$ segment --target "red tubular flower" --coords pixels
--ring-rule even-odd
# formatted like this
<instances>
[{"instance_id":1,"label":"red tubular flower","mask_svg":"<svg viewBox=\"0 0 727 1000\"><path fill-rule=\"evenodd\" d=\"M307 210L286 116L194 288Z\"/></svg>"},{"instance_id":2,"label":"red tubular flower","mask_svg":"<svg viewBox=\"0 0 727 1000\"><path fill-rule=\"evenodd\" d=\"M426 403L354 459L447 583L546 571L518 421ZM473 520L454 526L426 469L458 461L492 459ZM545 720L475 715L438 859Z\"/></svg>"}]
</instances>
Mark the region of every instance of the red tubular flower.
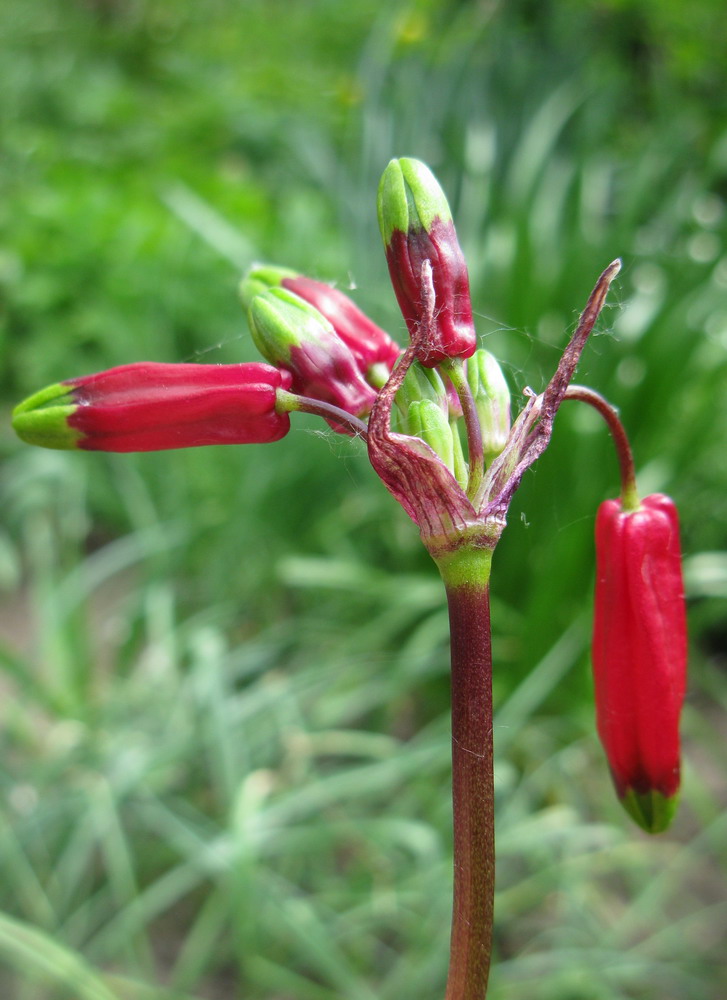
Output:
<instances>
[{"instance_id":1,"label":"red tubular flower","mask_svg":"<svg viewBox=\"0 0 727 1000\"><path fill-rule=\"evenodd\" d=\"M276 412L276 390L290 388L291 374L263 363L218 365L135 363L52 385L19 404L12 417L15 430L23 440L48 447L125 452L142 452L217 444L265 443L279 440L290 430L289 414Z\"/></svg>"},{"instance_id":2,"label":"red tubular flower","mask_svg":"<svg viewBox=\"0 0 727 1000\"><path fill-rule=\"evenodd\" d=\"M593 647L592 652L598 732L606 753L618 796L633 819L649 832L657 833L667 828L675 811L680 779L679 717L685 693L687 653L686 622L677 512L670 498L658 494L644 498L638 510L626 511L618 500L605 501L599 508L596 524L597 569Z\"/></svg>"}]
</instances>

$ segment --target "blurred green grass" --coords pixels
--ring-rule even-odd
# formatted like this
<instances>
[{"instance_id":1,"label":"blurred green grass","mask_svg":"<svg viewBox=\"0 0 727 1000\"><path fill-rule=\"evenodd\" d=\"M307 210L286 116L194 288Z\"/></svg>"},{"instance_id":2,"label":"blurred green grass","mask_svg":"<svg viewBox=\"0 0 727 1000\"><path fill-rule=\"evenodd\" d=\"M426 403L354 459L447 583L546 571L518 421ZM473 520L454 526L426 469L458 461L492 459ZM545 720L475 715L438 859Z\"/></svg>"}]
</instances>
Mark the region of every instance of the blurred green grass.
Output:
<instances>
[{"instance_id":1,"label":"blurred green grass","mask_svg":"<svg viewBox=\"0 0 727 1000\"><path fill-rule=\"evenodd\" d=\"M626 265L578 374L618 405L632 434L642 488L674 494L682 509L692 632L684 804L673 833L652 842L630 829L613 798L593 727L587 655L594 509L616 490L616 468L603 430L575 407L559 414L554 444L522 485L496 558L494 579L499 873L493 998L721 1000L727 984L722 948L727 882L724 729L727 572L725 431L727 134L721 69L726 29L712 5L640 2L512 4L330 2L72 3L9 0L0 13L4 76L0 186L3 385L6 406L49 381L137 359L235 361L255 357L235 295L238 274L253 258L269 259L357 287L356 299L402 338L374 223L375 184L390 155L416 155L429 161L448 190L469 261L480 331L505 362L513 391L544 386L598 272L617 254ZM440 997L446 971L450 884L447 629L440 584L412 526L374 478L359 447L307 421L276 446L125 456L36 453L2 434L0 541L3 666L0 991L19 1000L243 996L263 999Z\"/></svg>"}]
</instances>

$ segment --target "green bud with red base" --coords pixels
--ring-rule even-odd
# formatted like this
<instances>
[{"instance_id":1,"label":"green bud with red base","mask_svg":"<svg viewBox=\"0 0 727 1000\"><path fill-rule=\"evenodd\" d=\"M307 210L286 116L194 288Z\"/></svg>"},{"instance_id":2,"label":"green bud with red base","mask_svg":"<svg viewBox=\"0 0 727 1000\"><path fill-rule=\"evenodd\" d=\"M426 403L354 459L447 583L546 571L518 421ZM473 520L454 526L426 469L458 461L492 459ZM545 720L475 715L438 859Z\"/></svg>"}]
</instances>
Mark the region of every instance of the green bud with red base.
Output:
<instances>
[{"instance_id":1,"label":"green bud with red base","mask_svg":"<svg viewBox=\"0 0 727 1000\"><path fill-rule=\"evenodd\" d=\"M331 285L302 275L288 269L256 265L250 270L241 283L240 292L243 302L249 307L254 295L273 287L280 287L292 292L319 311L333 327L336 333L351 351L356 359L361 374L368 378L374 366L382 366L382 371L387 377L403 350L345 294Z\"/></svg>"},{"instance_id":2,"label":"green bud with red base","mask_svg":"<svg viewBox=\"0 0 727 1000\"><path fill-rule=\"evenodd\" d=\"M457 239L450 209L443 191L430 169L418 160L404 158L392 160L382 175L378 197L378 217L392 284L412 340L416 339L425 320L422 282L424 263L430 266L435 299L434 304L435 321L422 343L417 345L417 357L426 367L434 367L446 358L471 357L477 345L471 306L467 266Z\"/></svg>"},{"instance_id":3,"label":"green bud with red base","mask_svg":"<svg viewBox=\"0 0 727 1000\"><path fill-rule=\"evenodd\" d=\"M330 322L314 307L292 292L280 287L273 287L254 296L249 309L249 320L254 341L260 351L272 364L287 368L293 375L293 391L337 406L358 417L368 413L376 397L376 391L364 381L352 352L338 336Z\"/></svg>"}]
</instances>

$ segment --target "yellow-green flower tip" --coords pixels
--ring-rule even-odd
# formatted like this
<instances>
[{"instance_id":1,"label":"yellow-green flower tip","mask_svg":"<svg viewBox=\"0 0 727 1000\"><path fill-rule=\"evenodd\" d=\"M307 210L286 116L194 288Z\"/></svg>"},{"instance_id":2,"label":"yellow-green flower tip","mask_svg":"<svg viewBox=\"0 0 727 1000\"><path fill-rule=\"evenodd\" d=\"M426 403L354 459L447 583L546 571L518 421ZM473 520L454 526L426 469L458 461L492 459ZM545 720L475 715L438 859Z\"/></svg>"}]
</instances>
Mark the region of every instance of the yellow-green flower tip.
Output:
<instances>
[{"instance_id":1,"label":"yellow-green flower tip","mask_svg":"<svg viewBox=\"0 0 727 1000\"><path fill-rule=\"evenodd\" d=\"M384 244L388 248L395 230L405 233L420 230L429 231L436 217L443 222L451 221L451 212L444 192L429 168L419 160L408 158L392 159L383 173L379 186L377 208L380 229Z\"/></svg>"},{"instance_id":2,"label":"yellow-green flower tip","mask_svg":"<svg viewBox=\"0 0 727 1000\"><path fill-rule=\"evenodd\" d=\"M286 278L293 278L297 276L297 272L286 268L269 265L254 264L243 277L238 287L239 296L245 309L249 309L253 299L257 295L264 292L273 287L279 287Z\"/></svg>"},{"instance_id":3,"label":"yellow-green flower tip","mask_svg":"<svg viewBox=\"0 0 727 1000\"><path fill-rule=\"evenodd\" d=\"M648 833L655 834L666 831L671 824L678 806L678 795L666 796L658 790L653 789L645 793L637 793L633 788L629 788L624 796L620 801L626 811L639 826Z\"/></svg>"},{"instance_id":4,"label":"yellow-green flower tip","mask_svg":"<svg viewBox=\"0 0 727 1000\"><path fill-rule=\"evenodd\" d=\"M318 310L294 293L278 286L272 286L256 295L251 303L248 315L253 340L264 357L273 364L290 364L290 351L303 342L319 340L322 336L338 341L332 326Z\"/></svg>"},{"instance_id":5,"label":"yellow-green flower tip","mask_svg":"<svg viewBox=\"0 0 727 1000\"><path fill-rule=\"evenodd\" d=\"M80 432L68 424L68 419L78 408L76 404L67 402L72 392L72 386L62 383L55 383L32 395L15 407L12 416L12 426L19 437L27 443L48 448L66 450L79 448Z\"/></svg>"}]
</instances>

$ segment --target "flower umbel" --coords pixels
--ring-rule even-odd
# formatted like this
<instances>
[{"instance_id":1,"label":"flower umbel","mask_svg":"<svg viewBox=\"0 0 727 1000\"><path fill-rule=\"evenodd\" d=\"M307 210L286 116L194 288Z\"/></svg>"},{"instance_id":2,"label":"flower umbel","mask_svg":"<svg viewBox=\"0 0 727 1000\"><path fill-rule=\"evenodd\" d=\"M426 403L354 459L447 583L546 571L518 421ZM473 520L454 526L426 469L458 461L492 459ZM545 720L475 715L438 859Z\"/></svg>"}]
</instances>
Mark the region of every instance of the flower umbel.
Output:
<instances>
[{"instance_id":1,"label":"flower umbel","mask_svg":"<svg viewBox=\"0 0 727 1000\"><path fill-rule=\"evenodd\" d=\"M273 442L289 432L291 412L305 412L323 417L335 431L361 437L380 480L415 523L443 578L449 608L452 672L452 752L454 837L454 902L446 1000L484 1000L487 989L494 900L494 810L489 583L492 554L505 527L510 502L524 475L549 445L560 405L568 398L591 404L604 416L614 438L622 472L622 499L602 504L596 527L597 575L593 656L598 728L621 801L637 822L652 833L665 829L674 811L679 783L679 716L685 688L686 634L677 517L673 502L659 494L639 502L632 454L615 410L593 390L571 384L583 351L621 264L616 259L601 273L552 377L541 393L524 388L524 404L511 424L510 391L498 361L476 342L467 269L444 193L429 169L418 160L391 160L379 187L378 214L391 279L411 340L404 351L345 295L330 286L283 268L254 264L239 287L255 344L268 362L236 365L132 364L53 385L22 402L14 412L13 425L23 440L48 447L114 451L147 451L213 444Z\"/></svg>"}]
</instances>

